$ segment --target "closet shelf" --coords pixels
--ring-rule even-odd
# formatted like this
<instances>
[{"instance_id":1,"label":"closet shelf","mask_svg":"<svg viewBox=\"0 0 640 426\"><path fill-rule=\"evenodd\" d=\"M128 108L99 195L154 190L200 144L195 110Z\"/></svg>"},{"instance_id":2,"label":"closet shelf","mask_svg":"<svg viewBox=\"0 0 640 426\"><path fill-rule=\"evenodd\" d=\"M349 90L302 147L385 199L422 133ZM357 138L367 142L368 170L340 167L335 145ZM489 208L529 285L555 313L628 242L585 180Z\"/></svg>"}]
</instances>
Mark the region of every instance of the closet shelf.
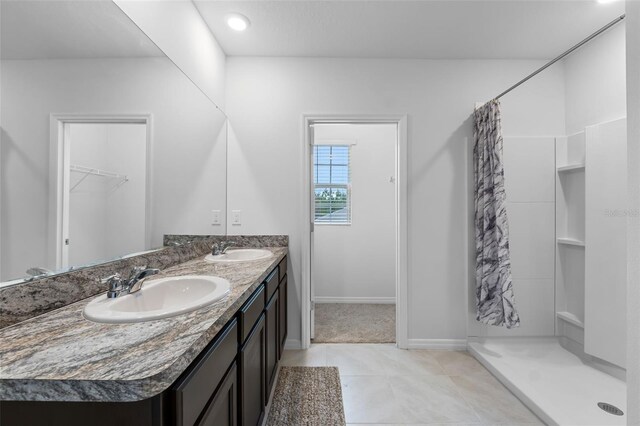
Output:
<instances>
[{"instance_id":1,"label":"closet shelf","mask_svg":"<svg viewBox=\"0 0 640 426\"><path fill-rule=\"evenodd\" d=\"M564 173L578 171L582 171L586 168L584 163L575 163L577 164L573 164L557 167L557 172L560 173Z\"/></svg>"},{"instance_id":2,"label":"closet shelf","mask_svg":"<svg viewBox=\"0 0 640 426\"><path fill-rule=\"evenodd\" d=\"M114 186L113 190L117 188L129 180L127 175L123 175L95 168L88 167L77 165L69 165L69 171L84 174L73 186L70 190L71 192L77 187L89 176L96 176L111 179L117 179L118 183Z\"/></svg>"},{"instance_id":3,"label":"closet shelf","mask_svg":"<svg viewBox=\"0 0 640 426\"><path fill-rule=\"evenodd\" d=\"M585 242L584 241L572 238L557 238L557 244L568 245L584 247L585 246Z\"/></svg>"},{"instance_id":4,"label":"closet shelf","mask_svg":"<svg viewBox=\"0 0 640 426\"><path fill-rule=\"evenodd\" d=\"M563 311L561 311L556 313L557 318L558 318L569 323L581 328L584 328L584 324L582 320L579 319L576 315L569 312Z\"/></svg>"}]
</instances>

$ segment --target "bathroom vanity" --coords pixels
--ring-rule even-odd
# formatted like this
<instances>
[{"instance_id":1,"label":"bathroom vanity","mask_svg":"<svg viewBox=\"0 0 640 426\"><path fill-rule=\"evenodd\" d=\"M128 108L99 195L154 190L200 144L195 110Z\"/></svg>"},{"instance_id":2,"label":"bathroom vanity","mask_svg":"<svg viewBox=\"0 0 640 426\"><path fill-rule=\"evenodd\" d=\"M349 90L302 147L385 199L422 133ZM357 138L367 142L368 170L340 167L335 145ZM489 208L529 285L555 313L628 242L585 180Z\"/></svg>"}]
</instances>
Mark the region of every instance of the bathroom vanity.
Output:
<instances>
[{"instance_id":1,"label":"bathroom vanity","mask_svg":"<svg viewBox=\"0 0 640 426\"><path fill-rule=\"evenodd\" d=\"M287 248L269 248L274 255L265 260L224 264L209 264L200 257L163 271L162 276L200 275L219 276L231 282L230 294L219 302L190 313L154 321L122 324L104 324L87 321L81 314L89 300L84 300L7 328L0 330L2 366L0 372L0 422L3 426L20 425L204 425L258 425L263 420L266 405L274 386L279 360L282 355L287 334Z\"/></svg>"}]
</instances>

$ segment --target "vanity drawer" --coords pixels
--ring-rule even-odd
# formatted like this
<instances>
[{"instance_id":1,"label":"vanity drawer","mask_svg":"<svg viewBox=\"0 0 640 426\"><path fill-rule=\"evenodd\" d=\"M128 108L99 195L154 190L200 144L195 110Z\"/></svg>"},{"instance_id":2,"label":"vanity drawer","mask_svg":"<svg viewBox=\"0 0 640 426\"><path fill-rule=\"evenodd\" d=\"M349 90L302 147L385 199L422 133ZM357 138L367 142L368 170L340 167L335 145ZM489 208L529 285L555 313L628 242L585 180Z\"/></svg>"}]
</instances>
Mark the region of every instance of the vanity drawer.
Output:
<instances>
[{"instance_id":1,"label":"vanity drawer","mask_svg":"<svg viewBox=\"0 0 640 426\"><path fill-rule=\"evenodd\" d=\"M175 405L175 419L178 426L193 426L207 404L207 403L222 380L229 367L233 362L238 351L238 322L234 319L209 348L205 350L201 356L189 370L188 374L179 380L173 390Z\"/></svg>"},{"instance_id":2,"label":"vanity drawer","mask_svg":"<svg viewBox=\"0 0 640 426\"><path fill-rule=\"evenodd\" d=\"M240 331L239 342L242 344L249 335L253 327L260 317L265 307L265 299L264 292L265 286L261 284L239 311L239 325Z\"/></svg>"},{"instance_id":3,"label":"vanity drawer","mask_svg":"<svg viewBox=\"0 0 640 426\"><path fill-rule=\"evenodd\" d=\"M282 281L285 276L287 272L287 256L285 256L279 264L278 268L279 272L279 281Z\"/></svg>"},{"instance_id":4,"label":"vanity drawer","mask_svg":"<svg viewBox=\"0 0 640 426\"><path fill-rule=\"evenodd\" d=\"M278 267L276 267L269 275L265 280L265 290L266 288L265 297L266 295L265 301L265 305L271 299L273 295L276 291L278 287L279 281L279 276Z\"/></svg>"}]
</instances>

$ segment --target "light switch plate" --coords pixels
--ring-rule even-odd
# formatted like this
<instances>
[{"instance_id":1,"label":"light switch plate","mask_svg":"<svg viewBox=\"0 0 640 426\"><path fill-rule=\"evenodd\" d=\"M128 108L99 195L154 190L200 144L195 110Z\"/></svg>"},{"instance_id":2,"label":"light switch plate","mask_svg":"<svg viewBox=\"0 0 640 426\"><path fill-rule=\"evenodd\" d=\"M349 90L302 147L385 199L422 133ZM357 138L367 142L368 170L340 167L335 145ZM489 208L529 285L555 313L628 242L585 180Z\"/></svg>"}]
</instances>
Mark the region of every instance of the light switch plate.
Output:
<instances>
[{"instance_id":1,"label":"light switch plate","mask_svg":"<svg viewBox=\"0 0 640 426\"><path fill-rule=\"evenodd\" d=\"M221 210L212 210L211 213L211 224L214 225L220 225L221 223Z\"/></svg>"},{"instance_id":2,"label":"light switch plate","mask_svg":"<svg viewBox=\"0 0 640 426\"><path fill-rule=\"evenodd\" d=\"M241 225L242 222L241 217L241 210L232 210L232 224L235 225Z\"/></svg>"}]
</instances>

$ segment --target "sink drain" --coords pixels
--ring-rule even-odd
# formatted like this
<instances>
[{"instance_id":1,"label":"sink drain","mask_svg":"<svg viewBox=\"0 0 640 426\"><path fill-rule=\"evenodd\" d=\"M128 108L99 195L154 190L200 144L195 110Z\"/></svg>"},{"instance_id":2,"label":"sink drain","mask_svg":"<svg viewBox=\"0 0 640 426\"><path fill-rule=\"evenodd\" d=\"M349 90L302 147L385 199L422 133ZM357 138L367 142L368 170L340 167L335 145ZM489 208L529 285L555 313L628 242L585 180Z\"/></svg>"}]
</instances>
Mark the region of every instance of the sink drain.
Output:
<instances>
[{"instance_id":1,"label":"sink drain","mask_svg":"<svg viewBox=\"0 0 640 426\"><path fill-rule=\"evenodd\" d=\"M613 415L620 416L621 416L625 413L617 407L608 403L600 402L597 404L599 408L608 413Z\"/></svg>"}]
</instances>

